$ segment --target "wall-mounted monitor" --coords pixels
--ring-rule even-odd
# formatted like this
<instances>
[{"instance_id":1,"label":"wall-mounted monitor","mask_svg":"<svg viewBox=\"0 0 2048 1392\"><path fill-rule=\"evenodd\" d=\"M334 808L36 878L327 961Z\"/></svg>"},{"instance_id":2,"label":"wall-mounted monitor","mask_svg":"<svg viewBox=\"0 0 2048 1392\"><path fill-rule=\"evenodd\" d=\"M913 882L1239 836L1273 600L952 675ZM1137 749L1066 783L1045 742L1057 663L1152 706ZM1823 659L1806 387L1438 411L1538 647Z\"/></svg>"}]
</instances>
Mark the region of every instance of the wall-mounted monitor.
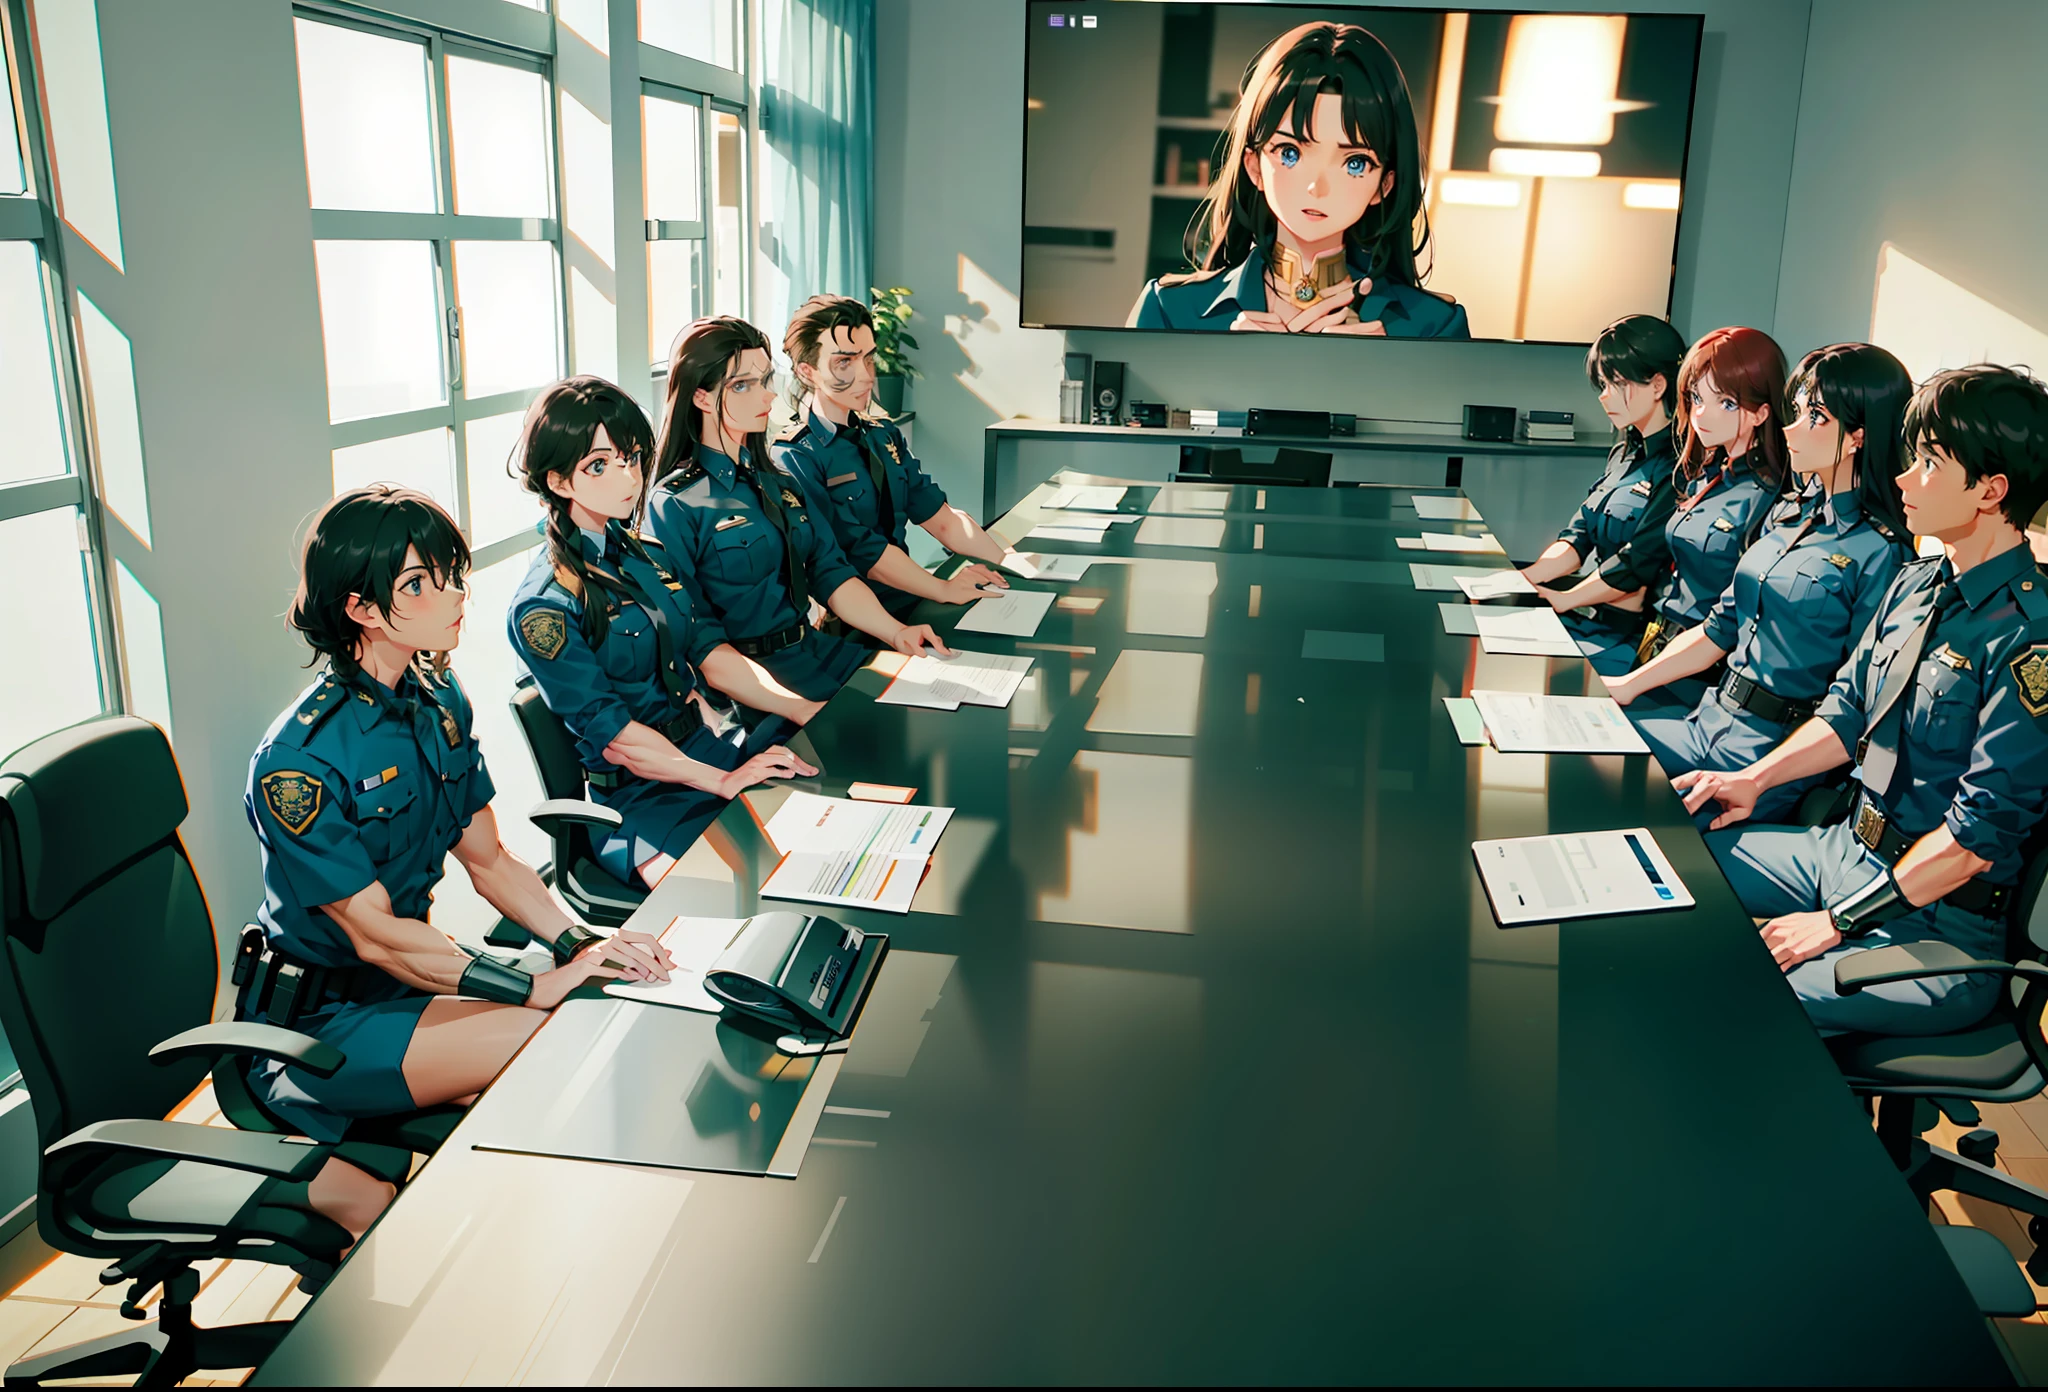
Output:
<instances>
[{"instance_id":1,"label":"wall-mounted monitor","mask_svg":"<svg viewBox=\"0 0 2048 1392\"><path fill-rule=\"evenodd\" d=\"M1028 0L1021 320L1033 327L1294 332L1583 343L1624 313L1668 314L1702 24L1700 15L1574 14L1322 5L1145 3L1141 0Z\"/></svg>"}]
</instances>

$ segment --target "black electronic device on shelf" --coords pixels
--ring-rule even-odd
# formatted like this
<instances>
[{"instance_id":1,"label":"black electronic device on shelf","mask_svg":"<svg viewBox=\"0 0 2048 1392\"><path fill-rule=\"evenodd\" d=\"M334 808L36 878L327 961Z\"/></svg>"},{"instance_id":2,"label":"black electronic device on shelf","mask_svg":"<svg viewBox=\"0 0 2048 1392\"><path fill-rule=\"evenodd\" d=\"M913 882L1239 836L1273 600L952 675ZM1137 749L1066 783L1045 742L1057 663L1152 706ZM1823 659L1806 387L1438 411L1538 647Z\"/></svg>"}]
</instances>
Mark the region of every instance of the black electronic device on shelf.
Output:
<instances>
[{"instance_id":1,"label":"black electronic device on shelf","mask_svg":"<svg viewBox=\"0 0 2048 1392\"><path fill-rule=\"evenodd\" d=\"M1102 360L1093 363L1092 418L1096 424L1116 425L1121 423L1125 391L1125 363Z\"/></svg>"},{"instance_id":2,"label":"black electronic device on shelf","mask_svg":"<svg viewBox=\"0 0 2048 1392\"><path fill-rule=\"evenodd\" d=\"M1329 438L1333 433L1331 416L1329 412L1252 408L1248 411L1244 432L1246 436L1288 436L1306 438Z\"/></svg>"},{"instance_id":3,"label":"black electronic device on shelf","mask_svg":"<svg viewBox=\"0 0 2048 1392\"><path fill-rule=\"evenodd\" d=\"M889 943L886 936L842 925L824 916L773 910L751 916L705 974L704 990L732 1011L788 1032L777 1044L786 1053L814 1053L849 1034Z\"/></svg>"},{"instance_id":4,"label":"black electronic device on shelf","mask_svg":"<svg viewBox=\"0 0 2048 1392\"><path fill-rule=\"evenodd\" d=\"M1513 442L1518 416L1514 407L1468 405L1464 406L1463 425L1463 437L1469 440L1491 442Z\"/></svg>"}]
</instances>

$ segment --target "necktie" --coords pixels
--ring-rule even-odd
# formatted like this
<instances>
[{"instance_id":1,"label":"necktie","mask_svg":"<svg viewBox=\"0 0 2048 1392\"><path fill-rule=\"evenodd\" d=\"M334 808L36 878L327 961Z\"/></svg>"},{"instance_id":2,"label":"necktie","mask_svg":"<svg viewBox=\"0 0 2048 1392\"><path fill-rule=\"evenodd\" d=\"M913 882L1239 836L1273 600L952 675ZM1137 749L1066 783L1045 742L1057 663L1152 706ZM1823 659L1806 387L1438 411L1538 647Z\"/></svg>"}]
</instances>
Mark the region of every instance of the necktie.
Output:
<instances>
[{"instance_id":1,"label":"necktie","mask_svg":"<svg viewBox=\"0 0 2048 1392\"><path fill-rule=\"evenodd\" d=\"M876 496L878 528L885 537L894 538L895 509L886 456L871 435L867 426L859 417L849 417L847 432L863 456Z\"/></svg>"},{"instance_id":2,"label":"necktie","mask_svg":"<svg viewBox=\"0 0 2048 1392\"><path fill-rule=\"evenodd\" d=\"M1868 791L1883 799L1896 771L1905 708L1900 698L1914 678L1927 643L1942 616L1960 596L1954 587L1946 564L1941 578L1929 593L1926 612L1895 656L1866 724L1860 779Z\"/></svg>"}]
</instances>

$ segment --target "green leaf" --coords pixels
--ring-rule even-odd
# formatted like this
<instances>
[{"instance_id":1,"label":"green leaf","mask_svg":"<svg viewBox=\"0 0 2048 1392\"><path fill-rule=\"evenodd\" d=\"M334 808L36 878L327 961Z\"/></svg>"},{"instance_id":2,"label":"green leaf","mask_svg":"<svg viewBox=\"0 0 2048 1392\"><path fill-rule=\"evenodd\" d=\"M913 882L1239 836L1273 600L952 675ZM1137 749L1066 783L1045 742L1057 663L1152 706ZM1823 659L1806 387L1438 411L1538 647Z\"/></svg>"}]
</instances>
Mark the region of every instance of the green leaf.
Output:
<instances>
[{"instance_id":1,"label":"green leaf","mask_svg":"<svg viewBox=\"0 0 2048 1392\"><path fill-rule=\"evenodd\" d=\"M918 341L913 337L906 333L898 334L899 341L904 347L915 348L919 347Z\"/></svg>"}]
</instances>

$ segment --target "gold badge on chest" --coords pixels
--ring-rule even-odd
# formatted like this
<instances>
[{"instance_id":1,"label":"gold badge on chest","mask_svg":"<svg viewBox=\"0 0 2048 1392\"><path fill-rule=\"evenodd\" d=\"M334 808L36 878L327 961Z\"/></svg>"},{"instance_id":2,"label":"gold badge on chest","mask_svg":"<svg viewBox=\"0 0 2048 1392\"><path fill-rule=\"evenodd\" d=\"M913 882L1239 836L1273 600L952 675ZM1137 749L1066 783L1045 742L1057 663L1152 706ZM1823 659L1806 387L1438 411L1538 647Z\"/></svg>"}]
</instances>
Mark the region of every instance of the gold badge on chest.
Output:
<instances>
[{"instance_id":1,"label":"gold badge on chest","mask_svg":"<svg viewBox=\"0 0 2048 1392\"><path fill-rule=\"evenodd\" d=\"M1347 280L1348 272L1342 249L1333 250L1317 258L1313 264L1304 264L1302 258L1290 249L1276 244L1273 249L1271 274L1297 304L1305 305L1314 302L1328 289Z\"/></svg>"}]
</instances>

